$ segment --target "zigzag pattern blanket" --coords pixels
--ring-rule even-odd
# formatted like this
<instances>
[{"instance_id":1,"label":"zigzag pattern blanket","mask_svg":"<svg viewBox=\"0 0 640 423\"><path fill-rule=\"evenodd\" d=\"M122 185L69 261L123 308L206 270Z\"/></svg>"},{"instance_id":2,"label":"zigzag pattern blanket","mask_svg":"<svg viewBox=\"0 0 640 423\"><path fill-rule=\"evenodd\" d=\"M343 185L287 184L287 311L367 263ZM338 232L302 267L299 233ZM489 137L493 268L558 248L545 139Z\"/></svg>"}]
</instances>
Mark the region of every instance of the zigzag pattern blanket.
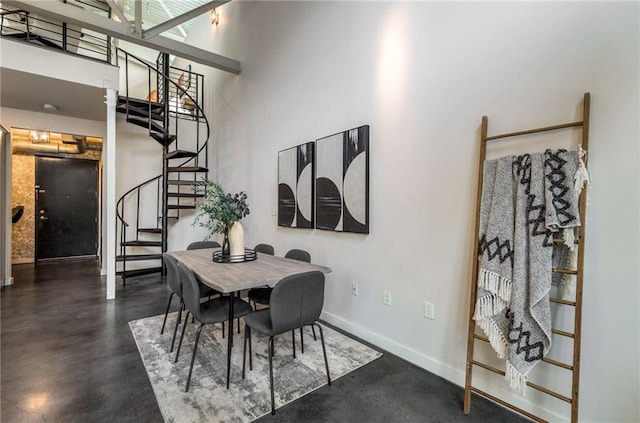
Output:
<instances>
[{"instance_id":1,"label":"zigzag pattern blanket","mask_svg":"<svg viewBox=\"0 0 640 423\"><path fill-rule=\"evenodd\" d=\"M477 296L474 318L485 333L500 358L507 358L506 377L511 388L524 395L528 374L551 348L551 317L549 297L552 283L552 265L570 261L568 255L574 248L574 231L580 224L578 205L579 194L588 177L582 159L583 151L547 150L547 152L504 157L484 162L479 235L479 267ZM553 239L564 237L566 246L554 244Z\"/></svg>"}]
</instances>

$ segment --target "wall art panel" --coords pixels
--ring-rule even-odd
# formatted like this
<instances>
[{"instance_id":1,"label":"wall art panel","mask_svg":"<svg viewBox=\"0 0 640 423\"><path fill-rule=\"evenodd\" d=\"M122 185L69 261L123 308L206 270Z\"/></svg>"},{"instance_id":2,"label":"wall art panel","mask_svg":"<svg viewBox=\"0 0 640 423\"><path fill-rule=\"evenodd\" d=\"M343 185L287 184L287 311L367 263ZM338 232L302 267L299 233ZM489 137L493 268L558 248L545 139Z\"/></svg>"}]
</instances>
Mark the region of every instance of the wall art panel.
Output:
<instances>
[{"instance_id":1,"label":"wall art panel","mask_svg":"<svg viewBox=\"0 0 640 423\"><path fill-rule=\"evenodd\" d=\"M286 227L309 228L314 228L314 209L313 205L314 193L314 143L310 142L295 147L280 151L278 158L278 225Z\"/></svg>"},{"instance_id":2,"label":"wall art panel","mask_svg":"<svg viewBox=\"0 0 640 423\"><path fill-rule=\"evenodd\" d=\"M345 232L369 233L369 126L367 125L316 140L316 228L320 229Z\"/></svg>"}]
</instances>

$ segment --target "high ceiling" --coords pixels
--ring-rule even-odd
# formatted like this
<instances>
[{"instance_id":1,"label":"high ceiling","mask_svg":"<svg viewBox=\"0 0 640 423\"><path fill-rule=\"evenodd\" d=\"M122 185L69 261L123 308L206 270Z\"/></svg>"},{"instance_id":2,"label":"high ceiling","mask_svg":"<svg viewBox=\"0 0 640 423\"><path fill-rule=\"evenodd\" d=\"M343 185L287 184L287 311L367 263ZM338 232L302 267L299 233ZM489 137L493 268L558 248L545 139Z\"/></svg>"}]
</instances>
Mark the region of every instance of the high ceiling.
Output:
<instances>
[{"instance_id":1,"label":"high ceiling","mask_svg":"<svg viewBox=\"0 0 640 423\"><path fill-rule=\"evenodd\" d=\"M142 0L142 13L143 29L147 29L181 15L209 2L209 0ZM185 37L192 25L193 20L189 20L163 33L163 35L178 39L182 41ZM117 0L116 3L121 9L127 18L133 22L135 17L134 4L134 0Z\"/></svg>"}]
</instances>

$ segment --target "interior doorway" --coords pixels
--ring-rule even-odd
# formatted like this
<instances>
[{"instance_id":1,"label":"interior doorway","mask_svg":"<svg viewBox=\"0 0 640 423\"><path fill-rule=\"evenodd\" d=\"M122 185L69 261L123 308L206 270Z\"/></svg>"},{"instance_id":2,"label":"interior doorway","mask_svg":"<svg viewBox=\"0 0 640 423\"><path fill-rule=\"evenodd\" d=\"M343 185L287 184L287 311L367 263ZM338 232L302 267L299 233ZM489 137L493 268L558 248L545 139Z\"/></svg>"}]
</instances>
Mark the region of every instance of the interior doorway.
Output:
<instances>
[{"instance_id":1,"label":"interior doorway","mask_svg":"<svg viewBox=\"0 0 640 423\"><path fill-rule=\"evenodd\" d=\"M99 198L98 193L98 161L78 159L36 156L36 182L35 189L36 203L35 230L36 262L43 260L69 258L98 258L98 236L99 232L98 213Z\"/></svg>"}]
</instances>

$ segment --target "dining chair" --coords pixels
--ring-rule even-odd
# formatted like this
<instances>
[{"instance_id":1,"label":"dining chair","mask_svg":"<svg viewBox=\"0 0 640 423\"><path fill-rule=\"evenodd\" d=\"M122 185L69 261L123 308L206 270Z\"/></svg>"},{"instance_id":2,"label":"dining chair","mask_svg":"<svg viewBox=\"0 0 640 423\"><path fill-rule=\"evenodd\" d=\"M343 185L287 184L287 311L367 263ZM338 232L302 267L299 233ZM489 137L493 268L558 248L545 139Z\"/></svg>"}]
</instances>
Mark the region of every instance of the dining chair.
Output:
<instances>
[{"instance_id":1,"label":"dining chair","mask_svg":"<svg viewBox=\"0 0 640 423\"><path fill-rule=\"evenodd\" d=\"M255 251L258 252L274 256L274 248L272 245L263 243L258 243L254 248Z\"/></svg>"},{"instance_id":2,"label":"dining chair","mask_svg":"<svg viewBox=\"0 0 640 423\"><path fill-rule=\"evenodd\" d=\"M163 261L166 267L167 271L166 279L172 291L169 297L161 331L160 333L163 334L167 319L173 297L175 294L180 300L180 305L173 333L170 352L173 352L178 325L180 324L184 307L182 282L177 267L177 260L166 253L163 253ZM219 292L202 284L199 284L199 292L200 298L210 297L216 295L220 295Z\"/></svg>"},{"instance_id":3,"label":"dining chair","mask_svg":"<svg viewBox=\"0 0 640 423\"><path fill-rule=\"evenodd\" d=\"M249 344L249 366L252 370L251 349L251 331L255 331L269 337L268 344L269 370L271 398L271 415L275 414L273 368L274 336L306 326L315 326L319 328L328 383L331 386L331 380L322 328L317 322L323 307L325 278L323 273L318 271L312 271L285 277L277 283L273 290L269 308L255 311L245 316L245 335L243 349L243 368L242 377L245 378L246 356L247 341Z\"/></svg>"},{"instance_id":4,"label":"dining chair","mask_svg":"<svg viewBox=\"0 0 640 423\"><path fill-rule=\"evenodd\" d=\"M254 309L256 304L269 305L269 301L271 293L273 288L269 287L262 287L260 288L256 288L249 290L248 295L249 301L254 303ZM310 254L306 251L298 249L292 249L286 253L284 257L297 260L302 261L309 263L311 262L311 258ZM257 244L260 245L265 245L263 244Z\"/></svg>"},{"instance_id":5,"label":"dining chair","mask_svg":"<svg viewBox=\"0 0 640 423\"><path fill-rule=\"evenodd\" d=\"M254 308L256 310L256 304L260 304L268 306L270 303L270 298L273 288L269 287L262 287L260 288L256 288L249 290L248 295L249 303L253 302ZM285 254L285 258L288 258L309 263L311 262L311 256L307 251L299 249L291 249ZM301 328L300 332L301 344L301 352L304 353L304 345L303 332ZM295 344L295 332L292 331L293 349L293 356L296 357ZM317 338L314 327L312 326L313 339L317 341Z\"/></svg>"},{"instance_id":6,"label":"dining chair","mask_svg":"<svg viewBox=\"0 0 640 423\"><path fill-rule=\"evenodd\" d=\"M187 393L189 388L200 335L203 327L208 324L221 323L229 319L230 296L221 296L205 302L200 303L199 292L199 284L193 272L181 263L177 263L177 268L182 280L183 292L183 299L186 306L187 312L183 325L180 340L177 348L176 357L174 363L178 361L180 350L188 320L190 313L200 324L197 331L185 390ZM252 311L251 306L246 302L235 298L233 305L233 318L238 318L246 315Z\"/></svg>"},{"instance_id":7,"label":"dining chair","mask_svg":"<svg viewBox=\"0 0 640 423\"><path fill-rule=\"evenodd\" d=\"M250 304L253 300L253 306L255 310L257 303L264 304L268 304L268 295L270 294L271 288L267 286L256 288L250 289L247 294ZM254 250L258 252L266 254L273 255L275 251L272 245L263 243L255 245Z\"/></svg>"},{"instance_id":8,"label":"dining chair","mask_svg":"<svg viewBox=\"0 0 640 423\"><path fill-rule=\"evenodd\" d=\"M221 248L221 246L218 242L214 241L197 241L189 244L186 249L187 251L194 250L204 249L217 248ZM224 322L222 323L223 331L223 338L224 336ZM239 322L238 320L238 333L240 333ZM221 295L219 291L214 290L216 294L220 294ZM212 289L214 288L209 288Z\"/></svg>"},{"instance_id":9,"label":"dining chair","mask_svg":"<svg viewBox=\"0 0 640 423\"><path fill-rule=\"evenodd\" d=\"M194 250L201 249L216 248L220 248L221 246L218 242L214 241L198 241L190 243L187 247L186 250Z\"/></svg>"}]
</instances>

